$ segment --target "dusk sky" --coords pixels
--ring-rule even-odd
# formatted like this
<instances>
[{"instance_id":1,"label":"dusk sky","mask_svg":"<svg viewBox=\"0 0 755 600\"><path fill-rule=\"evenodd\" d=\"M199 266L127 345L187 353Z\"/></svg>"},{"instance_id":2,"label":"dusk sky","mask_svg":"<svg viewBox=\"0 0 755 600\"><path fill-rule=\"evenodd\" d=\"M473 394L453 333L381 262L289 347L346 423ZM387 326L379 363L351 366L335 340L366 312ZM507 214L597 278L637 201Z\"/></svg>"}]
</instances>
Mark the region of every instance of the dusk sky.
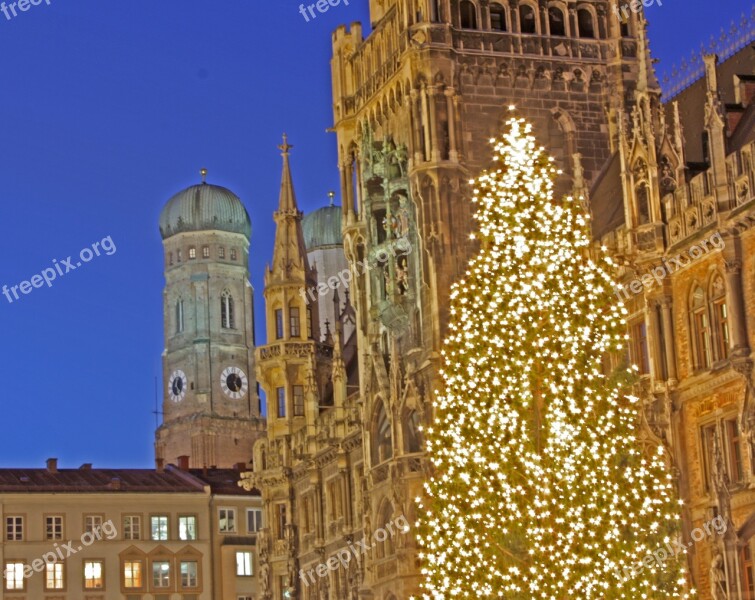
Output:
<instances>
[{"instance_id":1,"label":"dusk sky","mask_svg":"<svg viewBox=\"0 0 755 600\"><path fill-rule=\"evenodd\" d=\"M153 466L155 378L162 403L161 382L163 261L157 218L169 196L200 180L199 168L209 169L208 181L231 188L244 202L252 220L251 280L256 292L257 343L264 343L262 284L264 267L271 257L281 160L277 146L285 130L292 145L292 169L300 208L306 212L328 203L327 191L337 189L335 134L325 132L332 124L329 60L331 33L339 24L369 20L366 0L351 0L306 23L295 0L46 0L8 20L0 11L0 254L0 285L14 286L47 269L109 236L115 249L12 302L0 295L0 398L3 424L0 439L0 466L41 467L47 457L59 457L62 467L77 467L86 461L102 467ZM751 0L658 0L648 10L652 51L662 71L753 8Z\"/></svg>"}]
</instances>

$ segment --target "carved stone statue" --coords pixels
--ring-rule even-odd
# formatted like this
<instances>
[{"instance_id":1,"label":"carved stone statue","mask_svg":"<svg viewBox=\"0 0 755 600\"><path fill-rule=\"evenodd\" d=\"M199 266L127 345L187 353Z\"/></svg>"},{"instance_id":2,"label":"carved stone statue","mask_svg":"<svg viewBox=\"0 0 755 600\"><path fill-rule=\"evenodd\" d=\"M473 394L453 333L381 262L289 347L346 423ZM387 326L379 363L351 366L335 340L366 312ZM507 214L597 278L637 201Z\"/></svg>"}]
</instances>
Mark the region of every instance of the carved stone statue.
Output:
<instances>
[{"instance_id":1,"label":"carved stone statue","mask_svg":"<svg viewBox=\"0 0 755 600\"><path fill-rule=\"evenodd\" d=\"M726 580L724 568L724 561L720 551L716 551L712 559L709 571L710 586L711 598L714 600L728 600L728 595L726 589Z\"/></svg>"}]
</instances>

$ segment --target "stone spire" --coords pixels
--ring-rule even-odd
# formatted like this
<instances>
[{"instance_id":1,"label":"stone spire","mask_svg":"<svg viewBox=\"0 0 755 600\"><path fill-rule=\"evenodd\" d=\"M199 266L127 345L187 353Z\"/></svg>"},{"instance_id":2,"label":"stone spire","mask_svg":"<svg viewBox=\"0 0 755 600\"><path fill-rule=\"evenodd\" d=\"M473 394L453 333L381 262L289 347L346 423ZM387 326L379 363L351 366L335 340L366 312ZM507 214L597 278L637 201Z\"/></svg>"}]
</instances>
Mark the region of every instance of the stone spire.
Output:
<instances>
[{"instance_id":1,"label":"stone spire","mask_svg":"<svg viewBox=\"0 0 755 600\"><path fill-rule=\"evenodd\" d=\"M302 227L302 213L298 208L292 180L289 158L289 153L293 146L289 144L287 136L283 133L283 143L279 146L283 161L278 210L274 214L274 219L276 223L276 232L274 245L273 262L266 276L266 286L273 284L291 283L311 285L316 285L316 281L311 281L313 272L308 263Z\"/></svg>"}]
</instances>

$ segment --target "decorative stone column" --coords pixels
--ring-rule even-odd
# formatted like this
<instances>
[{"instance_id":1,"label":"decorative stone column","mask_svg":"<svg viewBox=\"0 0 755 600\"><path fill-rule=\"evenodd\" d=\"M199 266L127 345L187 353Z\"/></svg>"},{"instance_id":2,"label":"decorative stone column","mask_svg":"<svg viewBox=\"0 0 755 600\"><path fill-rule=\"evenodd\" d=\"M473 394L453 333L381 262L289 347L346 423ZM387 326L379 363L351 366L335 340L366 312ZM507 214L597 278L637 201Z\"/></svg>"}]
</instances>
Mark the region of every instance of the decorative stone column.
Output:
<instances>
[{"instance_id":1,"label":"decorative stone column","mask_svg":"<svg viewBox=\"0 0 755 600\"><path fill-rule=\"evenodd\" d=\"M671 297L666 296L661 299L661 316L663 332L666 367L669 383L675 385L678 381L678 376L676 362L676 355L674 341L674 334L672 312L672 301Z\"/></svg>"},{"instance_id":2,"label":"decorative stone column","mask_svg":"<svg viewBox=\"0 0 755 600\"><path fill-rule=\"evenodd\" d=\"M446 87L444 91L446 98L448 120L449 142L449 160L453 162L458 162L458 157L456 133L457 114L458 106L458 101L453 88Z\"/></svg>"}]
</instances>

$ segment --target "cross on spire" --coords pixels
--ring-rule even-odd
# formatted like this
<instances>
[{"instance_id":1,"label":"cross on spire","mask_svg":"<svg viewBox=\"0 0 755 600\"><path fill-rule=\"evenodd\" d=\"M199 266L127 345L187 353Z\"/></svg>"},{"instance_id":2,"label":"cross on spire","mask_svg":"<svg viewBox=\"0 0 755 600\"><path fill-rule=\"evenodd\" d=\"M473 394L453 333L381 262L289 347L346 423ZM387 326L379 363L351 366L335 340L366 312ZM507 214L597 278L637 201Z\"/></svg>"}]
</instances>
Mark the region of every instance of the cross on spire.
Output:
<instances>
[{"instance_id":1,"label":"cross on spire","mask_svg":"<svg viewBox=\"0 0 755 600\"><path fill-rule=\"evenodd\" d=\"M282 155L286 157L289 153L289 150L293 148L293 145L288 144L288 138L286 133L283 133L283 144L278 146L278 148L282 151Z\"/></svg>"},{"instance_id":2,"label":"cross on spire","mask_svg":"<svg viewBox=\"0 0 755 600\"><path fill-rule=\"evenodd\" d=\"M203 168L199 170L202 178L202 183L206 183L206 179L208 172L206 168Z\"/></svg>"}]
</instances>

